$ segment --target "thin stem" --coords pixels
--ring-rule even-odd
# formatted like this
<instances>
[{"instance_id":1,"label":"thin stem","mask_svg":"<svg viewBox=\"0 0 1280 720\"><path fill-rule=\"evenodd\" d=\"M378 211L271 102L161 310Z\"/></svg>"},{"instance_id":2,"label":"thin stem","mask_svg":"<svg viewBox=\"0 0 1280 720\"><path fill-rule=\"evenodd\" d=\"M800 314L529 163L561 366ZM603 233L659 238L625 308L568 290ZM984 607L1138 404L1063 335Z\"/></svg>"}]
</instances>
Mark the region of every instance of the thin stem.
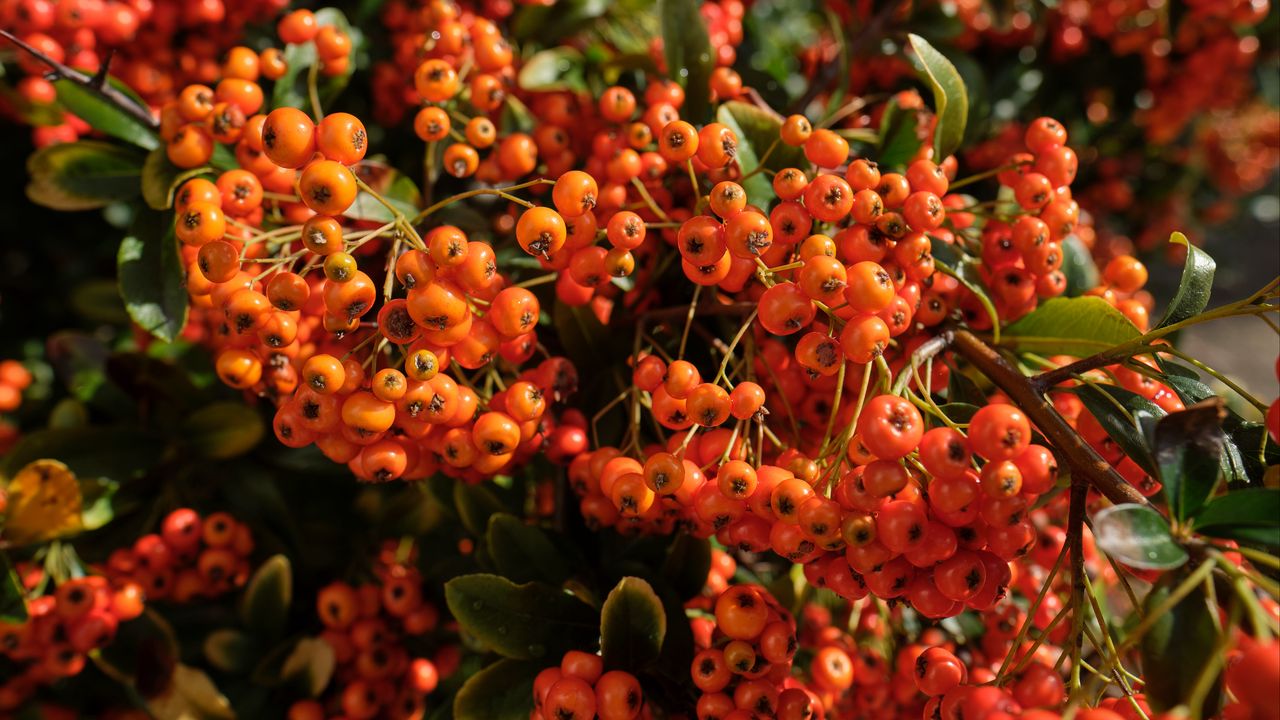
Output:
<instances>
[{"instance_id":1,"label":"thin stem","mask_svg":"<svg viewBox=\"0 0 1280 720\"><path fill-rule=\"evenodd\" d=\"M677 355L678 358L683 359L687 343L690 328L697 311L697 305L703 285L696 285L692 299L689 304L688 310L683 329Z\"/></svg>"},{"instance_id":2,"label":"thin stem","mask_svg":"<svg viewBox=\"0 0 1280 720\"><path fill-rule=\"evenodd\" d=\"M670 218L665 212L654 200L638 177L632 177L631 182L646 204L651 211L664 222L671 222Z\"/></svg>"},{"instance_id":3,"label":"thin stem","mask_svg":"<svg viewBox=\"0 0 1280 720\"><path fill-rule=\"evenodd\" d=\"M308 93L312 109L316 122L320 121L325 117L319 100L318 84L319 62L314 62L309 69L307 79Z\"/></svg>"},{"instance_id":4,"label":"thin stem","mask_svg":"<svg viewBox=\"0 0 1280 720\"><path fill-rule=\"evenodd\" d=\"M437 202L418 213L411 221L414 225L421 223L425 218L445 207L459 201L474 197L487 195L496 196L505 196L510 199L508 193L534 186L544 184L554 184L555 181L545 178L539 178L527 182L503 188L479 188L459 193ZM520 200L522 204L530 205L525 201Z\"/></svg>"}]
</instances>

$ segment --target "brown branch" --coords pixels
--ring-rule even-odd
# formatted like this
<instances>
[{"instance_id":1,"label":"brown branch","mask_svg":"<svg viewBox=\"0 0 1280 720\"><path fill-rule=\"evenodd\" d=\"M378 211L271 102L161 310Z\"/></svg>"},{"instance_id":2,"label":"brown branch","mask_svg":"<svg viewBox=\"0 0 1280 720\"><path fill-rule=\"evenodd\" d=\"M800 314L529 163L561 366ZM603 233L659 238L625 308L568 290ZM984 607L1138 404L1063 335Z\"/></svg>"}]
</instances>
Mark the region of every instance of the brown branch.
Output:
<instances>
[{"instance_id":1,"label":"brown branch","mask_svg":"<svg viewBox=\"0 0 1280 720\"><path fill-rule=\"evenodd\" d=\"M1062 454L1070 467L1073 476L1083 477L1103 495L1114 503L1132 503L1150 505L1145 497L1122 477L1066 422L1035 384L993 349L966 329L949 330L953 349L984 374L1024 412L1031 421Z\"/></svg>"},{"instance_id":2,"label":"brown branch","mask_svg":"<svg viewBox=\"0 0 1280 720\"><path fill-rule=\"evenodd\" d=\"M97 74L90 76L52 58L4 29L0 29L0 36L8 40L27 53L49 66L54 79L65 79L92 92L153 131L159 130L159 122L147 107L138 102L106 81L109 65L112 55L108 55Z\"/></svg>"},{"instance_id":3,"label":"brown branch","mask_svg":"<svg viewBox=\"0 0 1280 720\"><path fill-rule=\"evenodd\" d=\"M1030 381L1040 393L1048 392L1060 383L1074 378L1089 371L1123 362L1134 355L1134 348L1125 345L1111 351L1099 353L1041 373L1031 378Z\"/></svg>"}]
</instances>

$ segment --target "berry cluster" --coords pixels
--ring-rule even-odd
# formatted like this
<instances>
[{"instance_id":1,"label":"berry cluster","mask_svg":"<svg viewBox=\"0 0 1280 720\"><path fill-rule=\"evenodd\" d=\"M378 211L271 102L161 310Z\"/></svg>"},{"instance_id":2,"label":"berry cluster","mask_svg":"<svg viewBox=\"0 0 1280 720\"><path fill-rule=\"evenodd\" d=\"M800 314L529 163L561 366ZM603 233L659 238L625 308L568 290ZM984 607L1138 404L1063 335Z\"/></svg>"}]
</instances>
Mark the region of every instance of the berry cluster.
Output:
<instances>
[{"instance_id":1,"label":"berry cluster","mask_svg":"<svg viewBox=\"0 0 1280 720\"><path fill-rule=\"evenodd\" d=\"M569 651L563 657L559 666L546 668L535 677L533 688L534 709L530 720L631 720L651 717L650 709L644 702L644 694L635 675L619 670L604 671L603 659L599 655L578 651Z\"/></svg>"},{"instance_id":2,"label":"berry cluster","mask_svg":"<svg viewBox=\"0 0 1280 720\"><path fill-rule=\"evenodd\" d=\"M22 364L14 359L0 361L0 413L9 414L18 410L22 403L22 394L33 382L33 374ZM18 427L8 421L0 420L0 454L4 453L18 441L19 437Z\"/></svg>"},{"instance_id":3,"label":"berry cluster","mask_svg":"<svg viewBox=\"0 0 1280 720\"><path fill-rule=\"evenodd\" d=\"M62 581L52 592L30 600L26 606L27 619L16 623L0 621L0 664L5 665L5 677L0 683L0 712L8 713L19 708L40 688L79 674L85 667L88 654L109 645L115 637L119 624L137 618L144 610L144 591L136 582L114 583L101 576L94 575ZM27 589L45 585L48 579L41 569L32 568L23 574Z\"/></svg>"},{"instance_id":4,"label":"berry cluster","mask_svg":"<svg viewBox=\"0 0 1280 720\"><path fill-rule=\"evenodd\" d=\"M316 597L316 612L325 628L320 637L334 649L338 668L325 698L299 701L289 711L289 720L310 720L330 717L324 707L331 706L352 720L367 720L377 717L410 717L422 713L426 696L434 691L442 674L452 672L425 657L416 657L409 648L413 641L435 631L440 623L439 611L422 597L423 579L412 565L392 561L377 564L377 582L353 586L344 582L335 582L321 589Z\"/></svg>"},{"instance_id":5,"label":"berry cluster","mask_svg":"<svg viewBox=\"0 0 1280 720\"><path fill-rule=\"evenodd\" d=\"M142 588L148 600L188 603L225 594L244 585L250 574L249 556L253 553L254 543L250 529L227 513L217 512L203 517L193 509L183 508L172 512L163 519L159 533L149 533L138 538L131 548L120 548L111 553L101 571L114 587L133 584Z\"/></svg>"}]
</instances>

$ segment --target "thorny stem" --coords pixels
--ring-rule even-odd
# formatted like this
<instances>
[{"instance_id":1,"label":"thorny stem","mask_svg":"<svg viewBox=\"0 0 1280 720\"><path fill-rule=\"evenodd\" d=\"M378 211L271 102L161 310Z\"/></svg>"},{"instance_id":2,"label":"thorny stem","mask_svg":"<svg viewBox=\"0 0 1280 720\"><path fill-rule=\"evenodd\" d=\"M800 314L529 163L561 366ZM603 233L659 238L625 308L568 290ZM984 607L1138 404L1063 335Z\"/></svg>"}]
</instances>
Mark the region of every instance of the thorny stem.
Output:
<instances>
[{"instance_id":1,"label":"thorny stem","mask_svg":"<svg viewBox=\"0 0 1280 720\"><path fill-rule=\"evenodd\" d=\"M110 60L110 55L95 76L88 76L52 58L6 30L0 29L0 37L4 37L24 51L48 65L53 75L90 90L148 128L154 131L159 130L159 123L150 110L107 82L107 72Z\"/></svg>"}]
</instances>

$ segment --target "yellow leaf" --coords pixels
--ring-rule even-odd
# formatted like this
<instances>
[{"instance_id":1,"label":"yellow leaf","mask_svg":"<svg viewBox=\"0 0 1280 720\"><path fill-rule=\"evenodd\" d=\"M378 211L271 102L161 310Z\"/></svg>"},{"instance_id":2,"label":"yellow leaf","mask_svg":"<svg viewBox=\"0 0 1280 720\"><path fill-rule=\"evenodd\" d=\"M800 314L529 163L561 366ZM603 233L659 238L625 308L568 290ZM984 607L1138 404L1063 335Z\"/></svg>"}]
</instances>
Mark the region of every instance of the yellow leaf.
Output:
<instances>
[{"instance_id":1,"label":"yellow leaf","mask_svg":"<svg viewBox=\"0 0 1280 720\"><path fill-rule=\"evenodd\" d=\"M228 700L217 688L207 674L198 669L180 663L175 666L171 687L164 694L148 701L149 711L158 720L233 720L236 716Z\"/></svg>"},{"instance_id":2,"label":"yellow leaf","mask_svg":"<svg viewBox=\"0 0 1280 720\"><path fill-rule=\"evenodd\" d=\"M55 460L41 459L32 462L19 471L8 486L9 508L3 531L4 538L9 542L19 546L48 540L74 533L82 529L82 499L80 486L74 474L62 463Z\"/></svg>"}]
</instances>

